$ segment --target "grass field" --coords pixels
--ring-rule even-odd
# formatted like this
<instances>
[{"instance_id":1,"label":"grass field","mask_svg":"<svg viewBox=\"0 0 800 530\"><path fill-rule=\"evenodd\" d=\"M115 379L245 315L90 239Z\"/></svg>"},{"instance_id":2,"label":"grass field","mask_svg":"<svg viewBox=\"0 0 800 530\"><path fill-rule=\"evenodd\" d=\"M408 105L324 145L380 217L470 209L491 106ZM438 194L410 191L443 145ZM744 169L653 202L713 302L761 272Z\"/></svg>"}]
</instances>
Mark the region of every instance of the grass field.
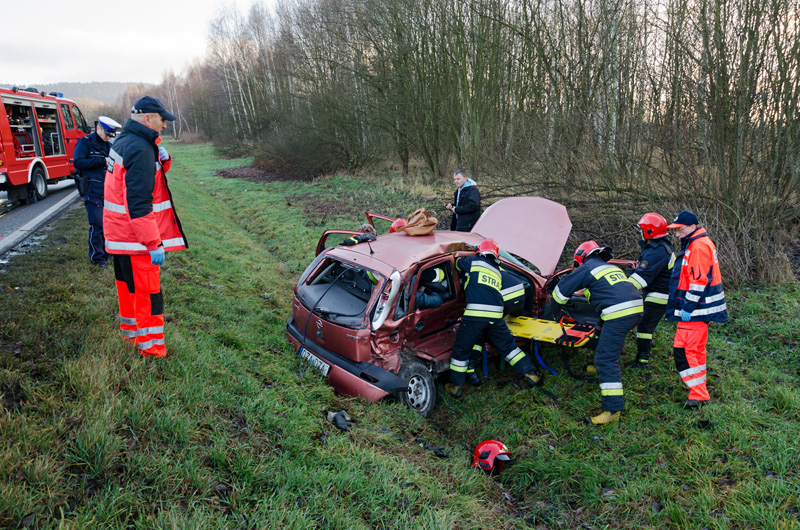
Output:
<instances>
[{"instance_id":1,"label":"grass field","mask_svg":"<svg viewBox=\"0 0 800 530\"><path fill-rule=\"evenodd\" d=\"M393 400L376 403L337 396L315 371L295 356L284 334L293 285L311 258L323 228L356 228L365 209L397 216L438 198L435 190L414 198L415 189L385 176L337 176L310 183L285 182L256 183L214 176L217 169L248 164L249 160L220 160L207 145L172 145L171 188L191 249L168 254L163 270L168 358L143 359L119 338L113 271L93 269L87 262L85 212L75 207L45 233L38 250L12 258L0 279L0 528L360 529L651 528L700 529L799 528L800 468L800 377L797 286L757 287L728 292L731 324L713 326L709 342L709 388L715 403L695 412L675 404L687 396L670 359L673 324L662 324L657 331L651 378L623 368L628 407L621 423L605 428L586 427L580 420L600 403L597 386L561 375L548 377L546 387L560 397L557 402L516 385L511 374L492 367L493 379L457 401L442 397L432 418L425 420ZM500 439L511 448L516 461L492 478L469 466L473 445L486 438ZM350 431L340 431L325 420L325 412L345 409L355 419ZM545 359L557 366L557 352L544 349ZM632 360L630 342L623 362Z\"/></svg>"}]
</instances>

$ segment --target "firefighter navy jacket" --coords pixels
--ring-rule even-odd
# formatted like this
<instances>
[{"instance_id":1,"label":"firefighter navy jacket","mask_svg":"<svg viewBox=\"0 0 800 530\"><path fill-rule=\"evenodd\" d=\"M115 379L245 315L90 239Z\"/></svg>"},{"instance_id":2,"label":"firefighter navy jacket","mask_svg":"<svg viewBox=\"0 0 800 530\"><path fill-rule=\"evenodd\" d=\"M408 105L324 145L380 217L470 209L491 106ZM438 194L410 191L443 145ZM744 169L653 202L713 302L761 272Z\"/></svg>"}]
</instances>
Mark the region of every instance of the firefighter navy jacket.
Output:
<instances>
[{"instance_id":1,"label":"firefighter navy jacket","mask_svg":"<svg viewBox=\"0 0 800 530\"><path fill-rule=\"evenodd\" d=\"M484 320L493 321L503 318L504 307L503 303L501 274L498 266L494 261L490 261L481 256L460 257L456 262L456 269L467 276L464 286L466 299L466 306L463 316L464 320Z\"/></svg>"},{"instance_id":2,"label":"firefighter navy jacket","mask_svg":"<svg viewBox=\"0 0 800 530\"><path fill-rule=\"evenodd\" d=\"M666 305L669 297L669 289L670 277L675 259L672 245L666 237L655 239L643 240L638 243L643 248L639 258L639 266L630 274L629 279L641 291L645 303L652 304Z\"/></svg>"},{"instance_id":3,"label":"firefighter navy jacket","mask_svg":"<svg viewBox=\"0 0 800 530\"><path fill-rule=\"evenodd\" d=\"M480 194L476 184L472 179L467 179L467 181L461 188L457 188L454 193L454 198L452 203L455 207L450 230L454 231L469 232L477 221L480 216Z\"/></svg>"},{"instance_id":4,"label":"firefighter navy jacket","mask_svg":"<svg viewBox=\"0 0 800 530\"><path fill-rule=\"evenodd\" d=\"M81 138L75 146L74 155L74 166L88 182L85 199L94 201L98 206L102 205L105 174L106 174L106 159L109 155L111 145L103 140L94 132Z\"/></svg>"},{"instance_id":5,"label":"firefighter navy jacket","mask_svg":"<svg viewBox=\"0 0 800 530\"><path fill-rule=\"evenodd\" d=\"M691 313L691 321L718 322L727 322L727 310L718 261L716 248L704 229L700 228L681 240L682 246L671 274L670 283L670 295L667 307L666 320L673 321L681 321L680 312L684 310Z\"/></svg>"},{"instance_id":6,"label":"firefighter navy jacket","mask_svg":"<svg viewBox=\"0 0 800 530\"><path fill-rule=\"evenodd\" d=\"M598 256L590 256L584 263L560 280L552 294L551 308L554 315L560 313L560 306L566 304L572 294L577 291L583 290L592 306L599 316L605 321L640 313L644 310L641 296L634 284L629 280L620 268L610 264Z\"/></svg>"},{"instance_id":7,"label":"firefighter navy jacket","mask_svg":"<svg viewBox=\"0 0 800 530\"><path fill-rule=\"evenodd\" d=\"M165 174L171 164L171 159L161 163L158 159L158 133L129 118L122 131L118 136L110 152L110 168L105 180L104 217L104 229L107 251L111 254L143 254L162 246L165 251L180 250L188 246L175 210Z\"/></svg>"}]
</instances>

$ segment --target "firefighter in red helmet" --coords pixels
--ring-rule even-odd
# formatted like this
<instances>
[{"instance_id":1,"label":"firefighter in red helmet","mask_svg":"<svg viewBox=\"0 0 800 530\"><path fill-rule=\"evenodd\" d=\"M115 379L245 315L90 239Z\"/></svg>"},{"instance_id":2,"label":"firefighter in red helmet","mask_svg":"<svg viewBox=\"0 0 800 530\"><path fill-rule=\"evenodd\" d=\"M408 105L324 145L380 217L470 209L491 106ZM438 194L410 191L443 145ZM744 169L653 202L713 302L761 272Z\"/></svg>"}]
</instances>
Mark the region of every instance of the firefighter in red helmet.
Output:
<instances>
[{"instance_id":1,"label":"firefighter in red helmet","mask_svg":"<svg viewBox=\"0 0 800 530\"><path fill-rule=\"evenodd\" d=\"M531 387L540 385L544 378L535 373L532 363L521 349L517 347L503 317L504 311L501 274L499 268L499 247L493 239L484 239L479 245L474 256L463 257L456 259L456 269L466 277L464 285L466 300L466 307L455 340L450 361L450 383L445 385L445 391L457 398L461 397L469 366L470 357L476 344L482 343L485 336L494 344L504 358Z\"/></svg>"},{"instance_id":2,"label":"firefighter in red helmet","mask_svg":"<svg viewBox=\"0 0 800 530\"><path fill-rule=\"evenodd\" d=\"M649 368L649 359L653 341L653 335L658 323L664 316L669 295L669 279L675 260L672 244L667 237L667 222L663 216L651 212L643 215L638 224L643 239L639 243L641 251L638 261L638 266L629 272L629 279L642 293L644 307L642 318L637 327L637 356L633 364L635 368L642 369Z\"/></svg>"},{"instance_id":3,"label":"firefighter in red helmet","mask_svg":"<svg viewBox=\"0 0 800 530\"><path fill-rule=\"evenodd\" d=\"M578 246L574 255L574 270L559 281L552 293L551 307L555 316L561 313L561 308L576 291L583 290L591 304L602 320L602 327L598 343L595 350L594 363L599 379L602 410L600 414L586 419L597 426L617 421L624 406L623 390L619 360L627 333L638 324L643 308L641 295L621 269L606 262L613 256L608 247L601 247L594 241L587 241Z\"/></svg>"}]
</instances>

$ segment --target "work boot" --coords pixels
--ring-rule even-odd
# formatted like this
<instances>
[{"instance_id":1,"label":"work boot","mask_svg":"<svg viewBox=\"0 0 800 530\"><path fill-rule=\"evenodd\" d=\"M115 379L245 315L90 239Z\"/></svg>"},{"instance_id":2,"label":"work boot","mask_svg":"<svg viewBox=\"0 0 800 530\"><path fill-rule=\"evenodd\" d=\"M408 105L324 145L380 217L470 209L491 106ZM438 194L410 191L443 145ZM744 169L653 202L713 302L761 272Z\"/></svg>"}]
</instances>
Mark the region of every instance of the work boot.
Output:
<instances>
[{"instance_id":1,"label":"work boot","mask_svg":"<svg viewBox=\"0 0 800 530\"><path fill-rule=\"evenodd\" d=\"M463 390L461 386L455 385L451 383L447 383L444 387L445 390L448 394L457 399L463 396Z\"/></svg>"},{"instance_id":2,"label":"work boot","mask_svg":"<svg viewBox=\"0 0 800 530\"><path fill-rule=\"evenodd\" d=\"M532 388L538 386L542 385L544 380L544 375L539 375L533 372L529 372L524 375L524 379L528 386Z\"/></svg>"},{"instance_id":3,"label":"work boot","mask_svg":"<svg viewBox=\"0 0 800 530\"><path fill-rule=\"evenodd\" d=\"M607 425L619 421L621 413L621 411L612 412L608 411L602 411L601 413L595 416L591 417L587 417L584 421L595 425Z\"/></svg>"},{"instance_id":4,"label":"work boot","mask_svg":"<svg viewBox=\"0 0 800 530\"><path fill-rule=\"evenodd\" d=\"M711 400L698 400L691 399L681 402L681 405L686 408L698 408L709 403Z\"/></svg>"},{"instance_id":5,"label":"work boot","mask_svg":"<svg viewBox=\"0 0 800 530\"><path fill-rule=\"evenodd\" d=\"M472 386L480 386L482 379L477 373L478 372L468 372L466 376L466 384Z\"/></svg>"},{"instance_id":6,"label":"work boot","mask_svg":"<svg viewBox=\"0 0 800 530\"><path fill-rule=\"evenodd\" d=\"M640 370L650 369L649 361L649 359L644 359L638 358L631 362L630 366L635 369Z\"/></svg>"}]
</instances>

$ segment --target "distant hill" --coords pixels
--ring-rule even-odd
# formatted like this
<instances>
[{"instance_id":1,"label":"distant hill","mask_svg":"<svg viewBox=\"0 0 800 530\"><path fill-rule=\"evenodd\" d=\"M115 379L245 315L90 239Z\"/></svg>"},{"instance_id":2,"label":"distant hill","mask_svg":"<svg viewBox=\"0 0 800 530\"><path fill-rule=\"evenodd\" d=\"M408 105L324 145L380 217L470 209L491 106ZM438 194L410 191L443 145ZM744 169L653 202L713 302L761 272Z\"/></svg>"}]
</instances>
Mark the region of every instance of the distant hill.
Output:
<instances>
[{"instance_id":1,"label":"distant hill","mask_svg":"<svg viewBox=\"0 0 800 530\"><path fill-rule=\"evenodd\" d=\"M110 105L114 105L118 103L118 99L129 87L141 85L143 83L127 82L89 82L85 83L71 82L58 82L60 83L38 84L28 85L36 88L40 91L51 92L60 92L70 99L89 98ZM12 84L0 82L1 87L11 88ZM20 88L26 88L21 85Z\"/></svg>"}]
</instances>

